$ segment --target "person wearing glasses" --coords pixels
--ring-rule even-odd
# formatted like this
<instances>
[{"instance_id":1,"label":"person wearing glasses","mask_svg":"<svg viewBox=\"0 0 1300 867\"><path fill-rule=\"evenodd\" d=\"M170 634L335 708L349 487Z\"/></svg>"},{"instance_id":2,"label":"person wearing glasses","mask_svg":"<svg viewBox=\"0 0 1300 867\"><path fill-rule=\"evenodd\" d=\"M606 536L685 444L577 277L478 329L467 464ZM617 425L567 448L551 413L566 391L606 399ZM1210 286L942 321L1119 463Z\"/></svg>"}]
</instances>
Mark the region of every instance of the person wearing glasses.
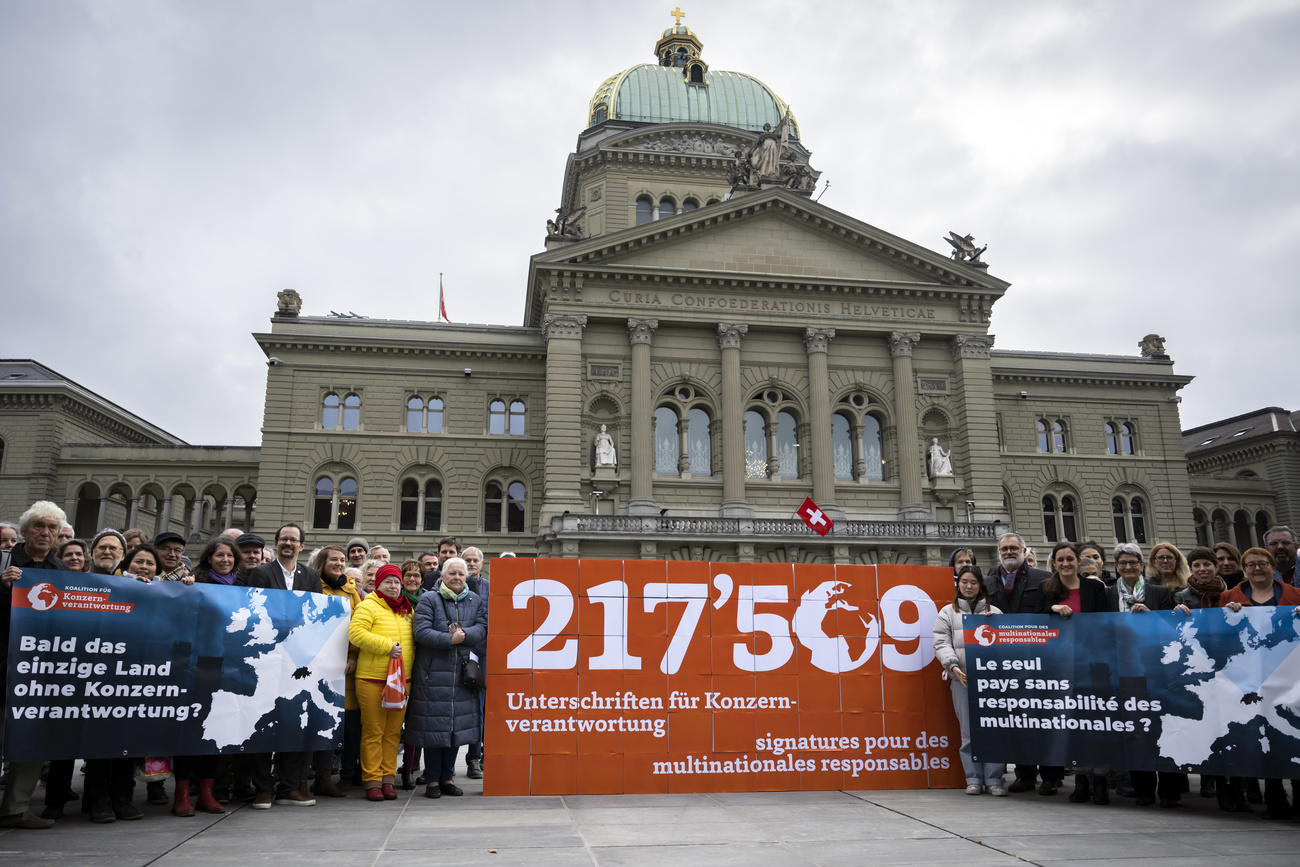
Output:
<instances>
[{"instance_id":1,"label":"person wearing glasses","mask_svg":"<svg viewBox=\"0 0 1300 867\"><path fill-rule=\"evenodd\" d=\"M1146 580L1160 585L1173 594L1186 588L1188 576L1190 572L1187 562L1180 550L1169 542L1161 542L1153 546L1149 555L1145 576Z\"/></svg>"},{"instance_id":2,"label":"person wearing glasses","mask_svg":"<svg viewBox=\"0 0 1300 867\"><path fill-rule=\"evenodd\" d=\"M1242 554L1242 564L1247 580L1220 596L1220 605L1238 613L1245 606L1300 606L1300 589L1276 579L1277 561L1268 549L1255 547L1249 549ZM1281 819L1290 818L1300 822L1300 796L1294 811L1289 804L1282 779L1266 779L1264 790L1265 809L1261 817L1265 819ZM1292 794L1300 792L1300 780L1292 779ZM1300 608L1296 608L1296 615L1300 617Z\"/></svg>"}]
</instances>

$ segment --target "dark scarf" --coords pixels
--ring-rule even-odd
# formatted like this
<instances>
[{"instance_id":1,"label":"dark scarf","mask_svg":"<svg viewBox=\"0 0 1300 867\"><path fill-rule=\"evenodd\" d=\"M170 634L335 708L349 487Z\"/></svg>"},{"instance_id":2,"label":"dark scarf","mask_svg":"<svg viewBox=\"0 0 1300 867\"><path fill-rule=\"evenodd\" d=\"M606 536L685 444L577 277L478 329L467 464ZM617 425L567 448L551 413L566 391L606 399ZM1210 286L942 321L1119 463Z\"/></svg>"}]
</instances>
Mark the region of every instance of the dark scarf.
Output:
<instances>
[{"instance_id":1,"label":"dark scarf","mask_svg":"<svg viewBox=\"0 0 1300 867\"><path fill-rule=\"evenodd\" d=\"M1194 574L1188 578L1188 589L1200 598L1201 608L1207 608L1220 607L1220 595L1228 589L1223 579L1216 573L1208 580L1199 584Z\"/></svg>"},{"instance_id":2,"label":"dark scarf","mask_svg":"<svg viewBox=\"0 0 1300 867\"><path fill-rule=\"evenodd\" d=\"M323 583L333 589L338 590L343 588L347 581L346 571L340 574L337 579L332 579L327 576L322 568L320 576Z\"/></svg>"},{"instance_id":3,"label":"dark scarf","mask_svg":"<svg viewBox=\"0 0 1300 867\"><path fill-rule=\"evenodd\" d=\"M373 595L390 608L393 612L399 616L409 616L413 611L412 605L404 593L399 595L396 600L391 600L383 594L376 590Z\"/></svg>"}]
</instances>

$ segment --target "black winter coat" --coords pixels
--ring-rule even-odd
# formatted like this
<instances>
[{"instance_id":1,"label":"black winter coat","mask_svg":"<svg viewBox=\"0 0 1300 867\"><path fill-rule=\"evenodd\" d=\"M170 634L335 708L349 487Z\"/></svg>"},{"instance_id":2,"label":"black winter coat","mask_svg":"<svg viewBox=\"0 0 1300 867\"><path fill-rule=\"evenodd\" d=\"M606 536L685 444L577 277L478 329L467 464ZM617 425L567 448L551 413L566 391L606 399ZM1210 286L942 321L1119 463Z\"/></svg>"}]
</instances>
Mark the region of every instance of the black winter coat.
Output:
<instances>
[{"instance_id":1,"label":"black winter coat","mask_svg":"<svg viewBox=\"0 0 1300 867\"><path fill-rule=\"evenodd\" d=\"M1176 598L1175 594L1163 586L1147 582L1145 587L1143 604L1151 611L1157 611L1172 610L1181 600ZM1112 611L1119 611L1119 591L1117 585L1109 585L1106 590Z\"/></svg>"},{"instance_id":2,"label":"black winter coat","mask_svg":"<svg viewBox=\"0 0 1300 867\"><path fill-rule=\"evenodd\" d=\"M985 578L989 596L989 604L1008 614L1033 613L1037 610L1039 603L1039 587L1051 574L1046 571L1022 566L1014 584L1009 598L1003 586L998 566L991 570Z\"/></svg>"},{"instance_id":3,"label":"black winter coat","mask_svg":"<svg viewBox=\"0 0 1300 867\"><path fill-rule=\"evenodd\" d=\"M445 600L437 591L424 593L415 611L413 629L417 647L410 699L405 716L406 744L424 747L447 748L478 742L480 729L478 694L460 685L461 662L475 645L485 642L488 628L487 602L469 590L460 601ZM461 644L452 646L448 622L459 622L466 638Z\"/></svg>"},{"instance_id":4,"label":"black winter coat","mask_svg":"<svg viewBox=\"0 0 1300 867\"><path fill-rule=\"evenodd\" d=\"M1098 579L1083 576L1080 580L1080 611L1075 613L1112 612L1117 611L1117 607L1111 603L1107 587ZM1052 614L1052 606L1063 600L1049 600L1048 595L1040 589L1038 596L1038 607L1034 613L1047 614Z\"/></svg>"}]
</instances>

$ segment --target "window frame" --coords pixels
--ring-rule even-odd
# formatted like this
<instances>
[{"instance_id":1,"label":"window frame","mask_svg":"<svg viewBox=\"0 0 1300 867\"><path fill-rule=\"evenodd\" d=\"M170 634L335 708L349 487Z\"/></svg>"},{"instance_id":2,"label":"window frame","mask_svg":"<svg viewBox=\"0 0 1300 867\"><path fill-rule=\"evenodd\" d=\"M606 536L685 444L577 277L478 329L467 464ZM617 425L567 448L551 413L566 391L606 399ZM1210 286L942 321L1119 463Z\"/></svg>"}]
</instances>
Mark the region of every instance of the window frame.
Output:
<instances>
[{"instance_id":1,"label":"window frame","mask_svg":"<svg viewBox=\"0 0 1300 867\"><path fill-rule=\"evenodd\" d=\"M395 531L408 533L443 532L442 524L446 486L441 474L436 470L426 467L421 471L418 467L409 472L402 473L396 491L397 505L395 527ZM435 483L440 487L436 500L437 506L437 527L428 527L429 504L435 501L429 497L428 486ZM408 503L413 504L415 508L411 527L405 526L404 508ZM409 498L404 492L404 487L409 482L415 485L415 494Z\"/></svg>"},{"instance_id":2,"label":"window frame","mask_svg":"<svg viewBox=\"0 0 1300 867\"><path fill-rule=\"evenodd\" d=\"M1149 498L1143 492L1115 491L1110 498L1112 526L1112 532L1117 543L1134 542L1139 545L1147 544L1147 540L1153 537L1153 529L1151 525L1152 513L1149 508Z\"/></svg>"},{"instance_id":3,"label":"window frame","mask_svg":"<svg viewBox=\"0 0 1300 867\"><path fill-rule=\"evenodd\" d=\"M528 511L528 484L519 475L507 475L493 474L484 478L480 488L483 508L481 525L484 533L520 534L527 533L529 524ZM490 505L494 503L499 504L498 522L495 528L489 526L488 514ZM488 487L495 484L500 488L501 496L500 500L490 500L488 496ZM515 498L513 489L518 485L523 491L523 498ZM519 515L518 529L510 527L515 515Z\"/></svg>"},{"instance_id":4,"label":"window frame","mask_svg":"<svg viewBox=\"0 0 1300 867\"><path fill-rule=\"evenodd\" d=\"M331 531L341 530L350 532L355 531L359 522L359 514L362 497L357 471L350 469L340 473L318 472L314 474L309 501L309 514L306 520L311 529ZM327 526L321 526L318 519L323 500L328 503L330 517ZM330 485L330 493L327 498L321 494L320 484L327 481ZM343 492L344 485L349 482L354 486L353 493L349 496Z\"/></svg>"}]
</instances>

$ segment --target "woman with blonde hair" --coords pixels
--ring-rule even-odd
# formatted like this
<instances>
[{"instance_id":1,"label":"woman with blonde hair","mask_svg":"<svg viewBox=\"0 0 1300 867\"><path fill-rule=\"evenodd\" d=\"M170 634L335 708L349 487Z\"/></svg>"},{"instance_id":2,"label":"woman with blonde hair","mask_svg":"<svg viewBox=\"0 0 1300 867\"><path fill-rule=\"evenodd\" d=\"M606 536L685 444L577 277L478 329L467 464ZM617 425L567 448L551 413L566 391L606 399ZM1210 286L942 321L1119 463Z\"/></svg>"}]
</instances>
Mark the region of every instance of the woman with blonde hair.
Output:
<instances>
[{"instance_id":1,"label":"woman with blonde hair","mask_svg":"<svg viewBox=\"0 0 1300 867\"><path fill-rule=\"evenodd\" d=\"M388 679L390 659L401 658L406 675L403 687L409 694L410 677L415 659L415 647L412 630L412 605L402 592L402 576L399 566L384 563L376 572L375 592L368 595L355 610L349 632L349 641L360 649L355 681L362 722L361 753L362 776L367 799L371 801L395 800L397 796L394 784L396 776L396 754L406 710L384 708L383 697Z\"/></svg>"},{"instance_id":2,"label":"woman with blonde hair","mask_svg":"<svg viewBox=\"0 0 1300 867\"><path fill-rule=\"evenodd\" d=\"M1160 542L1153 546L1149 554L1145 574L1146 579L1156 583L1175 594L1188 587L1187 579L1190 575L1190 568L1185 557L1177 547L1167 542Z\"/></svg>"}]
</instances>

